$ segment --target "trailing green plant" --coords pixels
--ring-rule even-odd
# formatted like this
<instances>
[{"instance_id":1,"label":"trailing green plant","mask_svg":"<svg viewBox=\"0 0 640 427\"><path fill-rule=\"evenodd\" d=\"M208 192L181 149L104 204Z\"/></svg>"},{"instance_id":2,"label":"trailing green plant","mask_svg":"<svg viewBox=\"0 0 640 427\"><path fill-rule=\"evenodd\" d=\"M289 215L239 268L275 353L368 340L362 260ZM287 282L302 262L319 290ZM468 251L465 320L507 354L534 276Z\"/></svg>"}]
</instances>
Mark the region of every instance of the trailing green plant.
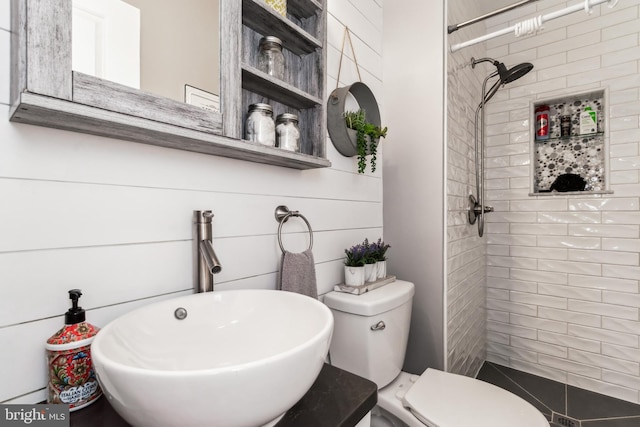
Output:
<instances>
[{"instance_id":1,"label":"trailing green plant","mask_svg":"<svg viewBox=\"0 0 640 427\"><path fill-rule=\"evenodd\" d=\"M346 111L344 114L347 127L356 131L356 135L358 162L358 173L364 173L366 166L366 158L367 154L371 155L370 161L371 163L371 172L375 172L377 159L377 149L380 138L386 137L387 131L387 127L382 128L366 121L366 113L362 108L357 111Z\"/></svg>"}]
</instances>

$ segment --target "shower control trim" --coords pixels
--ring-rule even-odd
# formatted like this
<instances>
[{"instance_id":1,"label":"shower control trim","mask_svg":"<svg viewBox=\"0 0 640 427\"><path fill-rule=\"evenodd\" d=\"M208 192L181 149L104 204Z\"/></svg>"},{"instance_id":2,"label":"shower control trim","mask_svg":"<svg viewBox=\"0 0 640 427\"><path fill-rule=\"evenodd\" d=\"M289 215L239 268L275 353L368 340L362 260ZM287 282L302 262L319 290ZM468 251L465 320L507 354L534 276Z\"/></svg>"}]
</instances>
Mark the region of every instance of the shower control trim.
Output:
<instances>
[{"instance_id":1,"label":"shower control trim","mask_svg":"<svg viewBox=\"0 0 640 427\"><path fill-rule=\"evenodd\" d=\"M468 216L470 224L475 224L477 218L481 216L482 214L487 213L494 212L494 208L490 206L481 205L473 195L469 195L469 209Z\"/></svg>"}]
</instances>

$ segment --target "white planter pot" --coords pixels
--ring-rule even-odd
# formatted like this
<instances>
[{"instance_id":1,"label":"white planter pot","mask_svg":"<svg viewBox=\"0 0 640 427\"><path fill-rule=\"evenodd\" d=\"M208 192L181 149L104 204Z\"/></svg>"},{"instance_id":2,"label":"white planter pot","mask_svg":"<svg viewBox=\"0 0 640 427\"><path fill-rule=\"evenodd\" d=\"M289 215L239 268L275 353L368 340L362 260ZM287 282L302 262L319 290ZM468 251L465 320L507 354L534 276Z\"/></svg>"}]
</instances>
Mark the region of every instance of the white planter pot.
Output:
<instances>
[{"instance_id":1,"label":"white planter pot","mask_svg":"<svg viewBox=\"0 0 640 427\"><path fill-rule=\"evenodd\" d=\"M386 277L387 275L386 261L379 261L376 263L377 271L377 279L381 279Z\"/></svg>"},{"instance_id":2,"label":"white planter pot","mask_svg":"<svg viewBox=\"0 0 640 427\"><path fill-rule=\"evenodd\" d=\"M365 268L364 266L365 272L365 282L373 282L377 280L377 267L375 263L371 263L373 264L365 264Z\"/></svg>"},{"instance_id":3,"label":"white planter pot","mask_svg":"<svg viewBox=\"0 0 640 427\"><path fill-rule=\"evenodd\" d=\"M344 269L345 281L345 285L350 286L360 286L364 285L365 281L365 266L355 267L349 266L345 266Z\"/></svg>"}]
</instances>

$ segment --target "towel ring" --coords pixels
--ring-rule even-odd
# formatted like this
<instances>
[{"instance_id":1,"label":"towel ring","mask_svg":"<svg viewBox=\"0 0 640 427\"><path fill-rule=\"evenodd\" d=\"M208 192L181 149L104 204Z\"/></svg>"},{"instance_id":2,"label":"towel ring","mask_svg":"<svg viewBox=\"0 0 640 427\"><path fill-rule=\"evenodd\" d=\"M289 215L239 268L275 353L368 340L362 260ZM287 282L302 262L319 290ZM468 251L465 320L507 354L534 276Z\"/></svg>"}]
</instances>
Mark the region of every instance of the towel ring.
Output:
<instances>
[{"instance_id":1,"label":"towel ring","mask_svg":"<svg viewBox=\"0 0 640 427\"><path fill-rule=\"evenodd\" d=\"M281 233L283 224L291 217L298 217L302 219L306 224L308 228L310 238L310 242L308 250L311 250L313 246L313 233L311 225L305 217L297 211L291 211L286 205L281 205L276 208L275 213L275 217L279 224L277 234L278 238L278 242L282 252L284 253L285 251L282 241Z\"/></svg>"}]
</instances>

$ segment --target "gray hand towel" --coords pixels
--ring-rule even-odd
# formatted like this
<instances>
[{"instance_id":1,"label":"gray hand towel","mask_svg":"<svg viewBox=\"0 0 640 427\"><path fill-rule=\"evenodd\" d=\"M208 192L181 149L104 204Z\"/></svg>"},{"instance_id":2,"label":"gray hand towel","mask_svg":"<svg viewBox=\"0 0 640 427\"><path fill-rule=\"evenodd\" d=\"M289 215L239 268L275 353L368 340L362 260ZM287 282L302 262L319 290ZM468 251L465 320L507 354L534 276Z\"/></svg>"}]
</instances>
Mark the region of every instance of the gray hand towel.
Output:
<instances>
[{"instance_id":1,"label":"gray hand towel","mask_svg":"<svg viewBox=\"0 0 640 427\"><path fill-rule=\"evenodd\" d=\"M312 250L308 249L301 253L293 253L285 251L282 258L282 262L280 274L280 284L279 288L284 291L296 292L318 299L315 268L315 264Z\"/></svg>"}]
</instances>

